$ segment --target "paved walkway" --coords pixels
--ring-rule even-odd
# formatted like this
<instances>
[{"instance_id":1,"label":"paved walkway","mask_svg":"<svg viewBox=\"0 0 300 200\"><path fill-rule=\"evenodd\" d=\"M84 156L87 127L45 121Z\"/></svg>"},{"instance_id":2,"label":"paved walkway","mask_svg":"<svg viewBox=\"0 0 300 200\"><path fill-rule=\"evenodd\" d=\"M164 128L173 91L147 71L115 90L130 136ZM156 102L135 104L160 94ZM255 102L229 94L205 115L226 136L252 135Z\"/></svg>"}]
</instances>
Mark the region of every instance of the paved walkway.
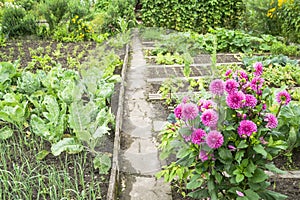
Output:
<instances>
[{"instance_id":1,"label":"paved walkway","mask_svg":"<svg viewBox=\"0 0 300 200\"><path fill-rule=\"evenodd\" d=\"M130 64L127 73L125 92L124 110L123 119L123 125L121 135L120 170L122 179L120 200L171 200L171 190L169 184L164 183L162 179L156 181L155 174L161 170L161 164L158 153L156 141L156 136L163 126L165 119L159 119L155 114L155 106L146 100L147 74L147 66L143 55L141 42L138 36L138 31L134 30L131 47L132 53Z\"/></svg>"}]
</instances>

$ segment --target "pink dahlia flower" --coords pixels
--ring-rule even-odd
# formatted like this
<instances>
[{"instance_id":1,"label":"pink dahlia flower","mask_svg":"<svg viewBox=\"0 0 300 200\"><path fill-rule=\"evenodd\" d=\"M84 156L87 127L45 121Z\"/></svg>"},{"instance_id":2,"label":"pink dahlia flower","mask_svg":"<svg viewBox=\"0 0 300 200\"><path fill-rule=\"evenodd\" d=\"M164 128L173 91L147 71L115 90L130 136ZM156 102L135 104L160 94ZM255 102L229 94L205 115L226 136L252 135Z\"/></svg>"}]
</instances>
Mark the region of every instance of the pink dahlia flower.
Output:
<instances>
[{"instance_id":1,"label":"pink dahlia flower","mask_svg":"<svg viewBox=\"0 0 300 200\"><path fill-rule=\"evenodd\" d=\"M264 81L264 79L259 77L254 77L251 82L250 85L253 91L257 91L262 88Z\"/></svg>"},{"instance_id":2,"label":"pink dahlia flower","mask_svg":"<svg viewBox=\"0 0 300 200\"><path fill-rule=\"evenodd\" d=\"M242 107L243 106L243 102L245 99L245 95L244 93L239 91L240 92L232 93L234 94L229 94L226 99L226 102L229 107L233 109L238 109Z\"/></svg>"},{"instance_id":3,"label":"pink dahlia flower","mask_svg":"<svg viewBox=\"0 0 300 200\"><path fill-rule=\"evenodd\" d=\"M178 104L176 108L174 110L174 114L176 118L181 119L182 115L182 104Z\"/></svg>"},{"instance_id":4,"label":"pink dahlia flower","mask_svg":"<svg viewBox=\"0 0 300 200\"><path fill-rule=\"evenodd\" d=\"M210 155L206 152L207 151L201 150L199 154L199 157L201 160L203 162L207 160L208 160L208 156Z\"/></svg>"},{"instance_id":5,"label":"pink dahlia flower","mask_svg":"<svg viewBox=\"0 0 300 200\"><path fill-rule=\"evenodd\" d=\"M266 127L271 129L276 128L278 124L278 120L277 120L276 116L270 113L267 113L264 119L264 121L268 122L267 123Z\"/></svg>"},{"instance_id":6,"label":"pink dahlia flower","mask_svg":"<svg viewBox=\"0 0 300 200\"><path fill-rule=\"evenodd\" d=\"M213 101L209 100L200 99L199 102L199 107L198 107L200 112L203 112L208 109L212 109L214 107L215 103Z\"/></svg>"},{"instance_id":7,"label":"pink dahlia flower","mask_svg":"<svg viewBox=\"0 0 300 200\"><path fill-rule=\"evenodd\" d=\"M238 129L238 133L240 137L243 137L245 134L246 136L250 136L255 132L257 132L257 127L255 123L249 120L242 120L239 125Z\"/></svg>"},{"instance_id":8,"label":"pink dahlia flower","mask_svg":"<svg viewBox=\"0 0 300 200\"><path fill-rule=\"evenodd\" d=\"M232 74L232 70L230 69L229 69L225 72L225 76L228 77Z\"/></svg>"},{"instance_id":9,"label":"pink dahlia flower","mask_svg":"<svg viewBox=\"0 0 300 200\"><path fill-rule=\"evenodd\" d=\"M248 81L248 76L246 72L242 70L238 70L237 75L239 79L245 79L245 81Z\"/></svg>"},{"instance_id":10,"label":"pink dahlia flower","mask_svg":"<svg viewBox=\"0 0 300 200\"><path fill-rule=\"evenodd\" d=\"M206 126L211 127L213 128L217 126L218 118L218 114L212 109L208 109L206 110L202 113L201 118L202 123Z\"/></svg>"},{"instance_id":11,"label":"pink dahlia flower","mask_svg":"<svg viewBox=\"0 0 300 200\"><path fill-rule=\"evenodd\" d=\"M198 144L205 142L205 139L204 139L206 135L206 132L204 130L200 129L196 129L195 132L194 130L191 136L191 139L192 143L200 145Z\"/></svg>"},{"instance_id":12,"label":"pink dahlia flower","mask_svg":"<svg viewBox=\"0 0 300 200\"><path fill-rule=\"evenodd\" d=\"M282 91L278 93L277 92L276 98L277 102L281 104L288 105L291 100L291 97L289 93L285 90L283 91Z\"/></svg>"},{"instance_id":13,"label":"pink dahlia flower","mask_svg":"<svg viewBox=\"0 0 300 200\"><path fill-rule=\"evenodd\" d=\"M209 132L206 138L206 142L209 147L213 149L217 149L217 148L221 147L224 141L224 139L223 135L219 132L215 130Z\"/></svg>"},{"instance_id":14,"label":"pink dahlia flower","mask_svg":"<svg viewBox=\"0 0 300 200\"><path fill-rule=\"evenodd\" d=\"M254 73L255 76L261 76L263 72L263 66L261 62L256 62L253 67L254 67L255 70Z\"/></svg>"},{"instance_id":15,"label":"pink dahlia flower","mask_svg":"<svg viewBox=\"0 0 300 200\"><path fill-rule=\"evenodd\" d=\"M182 136L186 142L190 142L192 138L192 136L190 135L186 136L188 135L182 135Z\"/></svg>"},{"instance_id":16,"label":"pink dahlia flower","mask_svg":"<svg viewBox=\"0 0 300 200\"><path fill-rule=\"evenodd\" d=\"M231 94L237 92L238 90L239 85L238 82L234 81L236 80L230 79L226 81L225 84L225 89L228 94Z\"/></svg>"},{"instance_id":17,"label":"pink dahlia flower","mask_svg":"<svg viewBox=\"0 0 300 200\"><path fill-rule=\"evenodd\" d=\"M245 102L244 106L254 108L257 104L257 100L254 96L250 94L246 94L245 97Z\"/></svg>"},{"instance_id":18,"label":"pink dahlia flower","mask_svg":"<svg viewBox=\"0 0 300 200\"><path fill-rule=\"evenodd\" d=\"M181 117L185 120L191 120L195 119L198 115L199 111L197 105L193 103L187 103L182 105Z\"/></svg>"},{"instance_id":19,"label":"pink dahlia flower","mask_svg":"<svg viewBox=\"0 0 300 200\"><path fill-rule=\"evenodd\" d=\"M225 90L224 82L222 80L218 79L214 80L213 80L210 85L209 87L209 91L210 90L212 94L216 95L221 96L224 94L224 88Z\"/></svg>"},{"instance_id":20,"label":"pink dahlia flower","mask_svg":"<svg viewBox=\"0 0 300 200\"><path fill-rule=\"evenodd\" d=\"M190 97L187 96L183 97L182 102L182 103L186 104L189 100L189 98Z\"/></svg>"},{"instance_id":21,"label":"pink dahlia flower","mask_svg":"<svg viewBox=\"0 0 300 200\"><path fill-rule=\"evenodd\" d=\"M262 107L263 110L266 110L267 109L267 105L264 103Z\"/></svg>"}]
</instances>

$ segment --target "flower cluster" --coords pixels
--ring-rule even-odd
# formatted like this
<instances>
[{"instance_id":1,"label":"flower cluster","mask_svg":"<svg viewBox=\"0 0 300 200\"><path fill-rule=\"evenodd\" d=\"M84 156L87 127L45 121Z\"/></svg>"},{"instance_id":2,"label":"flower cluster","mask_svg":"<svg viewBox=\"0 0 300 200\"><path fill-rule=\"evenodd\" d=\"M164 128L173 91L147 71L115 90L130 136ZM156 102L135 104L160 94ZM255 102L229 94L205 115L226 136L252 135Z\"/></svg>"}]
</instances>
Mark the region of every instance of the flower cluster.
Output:
<instances>
[{"instance_id":1,"label":"flower cluster","mask_svg":"<svg viewBox=\"0 0 300 200\"><path fill-rule=\"evenodd\" d=\"M256 133L258 130L257 124L263 123L265 128L272 129L276 128L278 124L277 117L271 113L266 112L267 109L262 97L264 80L261 76L263 73L263 65L259 62L254 64L253 68L254 70L252 78L245 71L241 70L234 73L229 69L225 74L226 80L217 79L212 81L209 87L210 91L214 97L224 97L226 101L226 106L230 109L235 111L239 118L234 122L238 121L236 131L240 138L244 139L251 136ZM200 145L204 143L212 149L218 148L222 146L224 139L221 130L218 131L219 112L225 111L218 107L219 102L211 100L199 99L198 104L189 102L188 98L184 98L181 104L176 107L174 111L176 118L182 120L186 126L190 128L192 133L188 138L185 134L184 138L195 144ZM277 102L282 105L286 105L290 102L291 98L287 91L281 91L276 95ZM202 128L193 126L191 121L196 119L198 116L200 119ZM225 119L221 122L229 124L233 122L231 122ZM201 155L205 155L203 151L200 151Z\"/></svg>"},{"instance_id":2,"label":"flower cluster","mask_svg":"<svg viewBox=\"0 0 300 200\"><path fill-rule=\"evenodd\" d=\"M180 125L179 133L184 143L190 145L192 149L186 149L186 151L194 151L190 154L196 156L196 165L199 171L203 173L200 177L207 181L212 177L217 178L212 182L216 183L225 171L227 175L227 186L219 190L225 190L232 187L237 189L230 194L233 198L244 195L244 192L250 190L256 194L254 189L247 183L242 182L246 177L249 182L255 180L254 176L260 176L265 169L261 162L267 163L279 150L273 151L269 149L279 149L283 147L277 148L272 137L272 130L278 126L278 116L281 108L289 104L291 97L287 91L282 91L276 94L275 98L280 107L276 114L272 114L268 108L273 99L272 91L264 87L263 70L263 64L259 62L253 65L251 74L243 70L239 70L235 72L231 70L226 71L224 80L220 79L213 80L209 87L212 99L190 99L186 97L177 106L174 110L174 114ZM193 158L192 156L180 157L181 160ZM253 162L260 162L259 166ZM265 181L266 177L260 181Z\"/></svg>"},{"instance_id":3,"label":"flower cluster","mask_svg":"<svg viewBox=\"0 0 300 200\"><path fill-rule=\"evenodd\" d=\"M69 29L74 35L76 37L80 40L88 39L90 38L93 31L92 27L83 21L84 20L78 17L80 16L76 15L70 20Z\"/></svg>"}]
</instances>

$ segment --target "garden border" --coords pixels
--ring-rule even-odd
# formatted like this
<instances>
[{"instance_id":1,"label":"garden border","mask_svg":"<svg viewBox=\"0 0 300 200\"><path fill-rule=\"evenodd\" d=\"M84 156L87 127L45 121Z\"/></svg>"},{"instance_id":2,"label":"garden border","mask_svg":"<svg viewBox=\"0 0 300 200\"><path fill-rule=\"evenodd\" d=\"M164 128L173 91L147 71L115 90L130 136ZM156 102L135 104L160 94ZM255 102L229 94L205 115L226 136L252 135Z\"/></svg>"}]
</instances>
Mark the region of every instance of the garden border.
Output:
<instances>
[{"instance_id":1,"label":"garden border","mask_svg":"<svg viewBox=\"0 0 300 200\"><path fill-rule=\"evenodd\" d=\"M114 140L114 145L112 162L111 175L109 181L109 186L107 194L107 200L112 200L116 199L116 195L118 186L117 184L119 181L119 160L120 140L120 131L122 127L122 120L124 105L125 82L125 75L127 70L129 54L129 44L127 44L126 47L125 55L123 64L122 68L120 89L118 101L118 107L116 117L115 135Z\"/></svg>"}]
</instances>

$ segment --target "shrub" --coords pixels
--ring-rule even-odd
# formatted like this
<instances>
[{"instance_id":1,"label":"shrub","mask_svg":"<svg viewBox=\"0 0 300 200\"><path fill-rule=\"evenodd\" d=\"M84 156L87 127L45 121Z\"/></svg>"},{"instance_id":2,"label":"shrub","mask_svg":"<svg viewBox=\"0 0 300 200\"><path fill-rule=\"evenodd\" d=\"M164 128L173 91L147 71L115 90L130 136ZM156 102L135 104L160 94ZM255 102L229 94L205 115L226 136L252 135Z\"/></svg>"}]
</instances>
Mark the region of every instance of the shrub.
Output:
<instances>
[{"instance_id":1,"label":"shrub","mask_svg":"<svg viewBox=\"0 0 300 200\"><path fill-rule=\"evenodd\" d=\"M56 28L63 18L63 16L67 13L68 9L68 2L64 0L48 0L44 2L39 4L39 6L38 6L40 14L45 17L46 20L49 25L50 31L52 31Z\"/></svg>"},{"instance_id":2,"label":"shrub","mask_svg":"<svg viewBox=\"0 0 300 200\"><path fill-rule=\"evenodd\" d=\"M126 28L129 28L135 25L135 14L134 12L135 0L112 0L107 4L109 5L104 6L103 5L104 9L97 12L104 12L106 13L102 15L104 18L103 23L101 28L101 32L105 33L106 32L113 33L121 29L120 24L120 19L122 19L130 25Z\"/></svg>"},{"instance_id":3,"label":"shrub","mask_svg":"<svg viewBox=\"0 0 300 200\"><path fill-rule=\"evenodd\" d=\"M86 18L89 14L90 13L89 9L90 5L86 2L78 0L71 0L69 1L68 2L68 13L66 14L68 19L70 19L70 20L76 16L78 16L78 18Z\"/></svg>"},{"instance_id":4,"label":"shrub","mask_svg":"<svg viewBox=\"0 0 300 200\"><path fill-rule=\"evenodd\" d=\"M276 14L278 18L279 24L281 24L280 28L280 32L288 41L300 43L300 1L295 0L295 1L288 3L282 5L282 7L279 7L276 13Z\"/></svg>"},{"instance_id":5,"label":"shrub","mask_svg":"<svg viewBox=\"0 0 300 200\"><path fill-rule=\"evenodd\" d=\"M208 28L210 27L217 28L215 27L235 28L238 23L240 18L244 12L244 5L242 0L214 1L216 0L191 0L183 1L175 0L171 1L167 0L143 0L142 3L142 19L145 25L148 26L163 27L177 30L182 31L190 30L191 29L200 32L207 32Z\"/></svg>"},{"instance_id":6,"label":"shrub","mask_svg":"<svg viewBox=\"0 0 300 200\"><path fill-rule=\"evenodd\" d=\"M257 34L268 34L284 36L287 41L300 42L300 36L299 32L300 26L300 2L296 0L284 0L279 1L267 0L254 0L252 1L245 1L246 8L246 13L243 18L242 26L246 31L250 31Z\"/></svg>"},{"instance_id":7,"label":"shrub","mask_svg":"<svg viewBox=\"0 0 300 200\"><path fill-rule=\"evenodd\" d=\"M5 8L3 13L2 24L2 29L3 33L8 35L10 36L14 36L27 35L34 34L36 31L37 25L36 27L35 17L31 14L25 11L26 10L22 7L14 4L9 3L5 3Z\"/></svg>"},{"instance_id":8,"label":"shrub","mask_svg":"<svg viewBox=\"0 0 300 200\"><path fill-rule=\"evenodd\" d=\"M14 2L18 5L19 5L25 9L27 11L28 11L32 10L36 1L32 0L15 0Z\"/></svg>"}]
</instances>

